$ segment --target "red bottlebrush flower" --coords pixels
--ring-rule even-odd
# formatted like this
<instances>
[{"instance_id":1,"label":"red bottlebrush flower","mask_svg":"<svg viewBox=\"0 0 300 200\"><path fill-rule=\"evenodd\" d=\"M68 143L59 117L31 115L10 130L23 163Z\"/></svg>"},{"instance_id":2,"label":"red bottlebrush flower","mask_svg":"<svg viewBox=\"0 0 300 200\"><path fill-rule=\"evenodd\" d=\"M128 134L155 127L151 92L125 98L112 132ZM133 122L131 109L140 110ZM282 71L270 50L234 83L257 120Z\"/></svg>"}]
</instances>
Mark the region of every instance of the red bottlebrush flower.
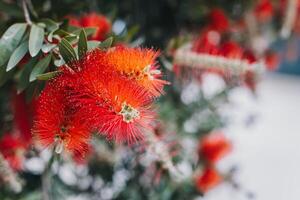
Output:
<instances>
[{"instance_id":1,"label":"red bottlebrush flower","mask_svg":"<svg viewBox=\"0 0 300 200\"><path fill-rule=\"evenodd\" d=\"M106 35L110 32L111 28L111 24L109 20L104 16L94 13L90 13L83 16L80 21L81 26L86 27L91 27L96 28L96 30L95 34L90 38L96 40L100 40L100 41L105 39Z\"/></svg>"},{"instance_id":2,"label":"red bottlebrush flower","mask_svg":"<svg viewBox=\"0 0 300 200\"><path fill-rule=\"evenodd\" d=\"M230 152L232 148L230 141L228 141L222 133L212 133L205 137L200 141L199 148L199 155L204 157L205 159L211 163L215 163L218 161Z\"/></svg>"},{"instance_id":3,"label":"red bottlebrush flower","mask_svg":"<svg viewBox=\"0 0 300 200\"><path fill-rule=\"evenodd\" d=\"M168 84L168 82L160 79L162 75L155 62L155 60L159 53L151 49L130 48L122 47L118 47L113 49L112 49L103 54L103 52L95 51L94 54L95 57L99 57L106 69L114 70L121 75L127 78L137 82L137 83L148 91L154 96L159 96L163 91L164 84Z\"/></svg>"},{"instance_id":4,"label":"red bottlebrush flower","mask_svg":"<svg viewBox=\"0 0 300 200\"><path fill-rule=\"evenodd\" d=\"M204 193L212 189L222 182L223 178L218 172L216 169L209 167L207 168L205 168L201 175L197 177L195 181L196 187L200 192Z\"/></svg>"},{"instance_id":5,"label":"red bottlebrush flower","mask_svg":"<svg viewBox=\"0 0 300 200\"><path fill-rule=\"evenodd\" d=\"M269 52L271 51L267 52L264 58L266 66L268 70L272 71L277 69L280 61L279 55L273 52Z\"/></svg>"},{"instance_id":6,"label":"red bottlebrush flower","mask_svg":"<svg viewBox=\"0 0 300 200\"><path fill-rule=\"evenodd\" d=\"M29 105L27 104L26 103L24 94L23 93L18 95L17 94L13 94L12 103L12 108L14 116L14 122L17 128L20 132L21 136L28 145L31 143L31 129L32 121L30 114L31 114L28 110Z\"/></svg>"},{"instance_id":7,"label":"red bottlebrush flower","mask_svg":"<svg viewBox=\"0 0 300 200\"><path fill-rule=\"evenodd\" d=\"M212 9L209 15L209 21L210 19L209 27L210 27L215 30L221 32L223 32L227 30L229 26L229 22L228 19L225 14L223 10L218 8L213 8L215 9Z\"/></svg>"},{"instance_id":8,"label":"red bottlebrush flower","mask_svg":"<svg viewBox=\"0 0 300 200\"><path fill-rule=\"evenodd\" d=\"M256 6L255 9L255 14L257 18L260 22L264 22L268 21L272 18L274 10L273 6L270 0L260 0Z\"/></svg>"},{"instance_id":9,"label":"red bottlebrush flower","mask_svg":"<svg viewBox=\"0 0 300 200\"><path fill-rule=\"evenodd\" d=\"M90 134L90 130L87 126L83 119L78 112L68 104L67 99L68 91L63 86L65 80L63 76L56 79L48 84L39 97L37 105L35 121L33 127L33 134L44 147L47 147L55 144L58 152L64 148L72 153L76 152L83 156L86 151Z\"/></svg>"},{"instance_id":10,"label":"red bottlebrush flower","mask_svg":"<svg viewBox=\"0 0 300 200\"><path fill-rule=\"evenodd\" d=\"M224 56L225 57L234 59L238 59L242 58L243 54L243 50L236 42L230 41L225 43L221 46L220 53L220 54Z\"/></svg>"},{"instance_id":11,"label":"red bottlebrush flower","mask_svg":"<svg viewBox=\"0 0 300 200\"><path fill-rule=\"evenodd\" d=\"M13 134L7 133L0 139L0 151L8 162L10 164L11 168L17 171L21 170L22 169L23 161L23 155L25 150L25 146L21 138L11 135Z\"/></svg>"},{"instance_id":12,"label":"red bottlebrush flower","mask_svg":"<svg viewBox=\"0 0 300 200\"><path fill-rule=\"evenodd\" d=\"M84 105L82 112L85 117L91 126L96 128L100 133L105 135L110 139L114 139L118 142L128 141L130 143L143 138L142 132L145 130L151 129L151 124L153 120L153 113L149 107L150 99L146 91L134 82L123 77L121 77L116 74L103 73L102 68L98 66L96 67L88 68L82 71L79 75L81 81L80 85L84 86L80 89L81 97L74 97L82 105Z\"/></svg>"}]
</instances>

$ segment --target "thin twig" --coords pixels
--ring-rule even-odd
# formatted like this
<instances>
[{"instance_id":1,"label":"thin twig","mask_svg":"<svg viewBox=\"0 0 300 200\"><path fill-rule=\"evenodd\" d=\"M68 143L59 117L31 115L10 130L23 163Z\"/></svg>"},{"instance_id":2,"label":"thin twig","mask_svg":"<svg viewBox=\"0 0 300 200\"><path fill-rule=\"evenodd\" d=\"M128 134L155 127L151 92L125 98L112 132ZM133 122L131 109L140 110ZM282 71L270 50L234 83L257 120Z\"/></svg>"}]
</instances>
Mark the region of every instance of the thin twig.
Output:
<instances>
[{"instance_id":1,"label":"thin twig","mask_svg":"<svg viewBox=\"0 0 300 200\"><path fill-rule=\"evenodd\" d=\"M149 131L145 133L145 137L148 143L149 147L150 148L148 148L150 152L155 154L158 158L161 163L162 163L164 168L169 171L170 175L175 178L176 181L182 181L183 179L183 175L175 165L173 164L172 159L165 144L157 138L155 134L152 132Z\"/></svg>"},{"instance_id":2,"label":"thin twig","mask_svg":"<svg viewBox=\"0 0 300 200\"><path fill-rule=\"evenodd\" d=\"M25 20L27 23L27 24L32 25L32 23L29 12L27 7L27 3L26 0L22 0L22 5L24 14Z\"/></svg>"},{"instance_id":3,"label":"thin twig","mask_svg":"<svg viewBox=\"0 0 300 200\"><path fill-rule=\"evenodd\" d=\"M55 155L57 155L54 150L52 153L52 155L46 166L44 171L42 175L42 194L43 200L51 200L49 193L49 189L51 188L51 172L52 164L53 164L55 159Z\"/></svg>"}]
</instances>

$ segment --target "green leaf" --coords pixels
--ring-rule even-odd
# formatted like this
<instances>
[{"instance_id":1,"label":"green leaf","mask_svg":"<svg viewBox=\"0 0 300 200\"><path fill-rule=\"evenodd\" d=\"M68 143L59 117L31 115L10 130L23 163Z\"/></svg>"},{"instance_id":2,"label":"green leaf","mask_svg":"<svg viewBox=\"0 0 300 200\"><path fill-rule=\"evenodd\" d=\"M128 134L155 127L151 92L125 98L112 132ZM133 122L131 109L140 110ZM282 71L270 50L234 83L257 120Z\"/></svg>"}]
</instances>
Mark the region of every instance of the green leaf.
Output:
<instances>
[{"instance_id":1,"label":"green leaf","mask_svg":"<svg viewBox=\"0 0 300 200\"><path fill-rule=\"evenodd\" d=\"M47 19L43 19L40 21L46 25L46 29L50 32L54 30L57 30L59 28L59 24L52 20L53 19L45 18Z\"/></svg>"},{"instance_id":2,"label":"green leaf","mask_svg":"<svg viewBox=\"0 0 300 200\"><path fill-rule=\"evenodd\" d=\"M17 92L20 93L26 89L29 85L29 77L31 72L33 68L37 62L37 56L33 58L29 60L29 62L25 64L23 68L21 69L19 78L17 80Z\"/></svg>"},{"instance_id":3,"label":"green leaf","mask_svg":"<svg viewBox=\"0 0 300 200\"><path fill-rule=\"evenodd\" d=\"M57 23L54 21L50 19L46 18L47 19L42 19L41 22L43 22L46 26L46 28L49 33L47 37L47 40L51 42L53 41L53 36L54 32L58 30L59 28L59 23Z\"/></svg>"},{"instance_id":4,"label":"green leaf","mask_svg":"<svg viewBox=\"0 0 300 200\"><path fill-rule=\"evenodd\" d=\"M28 50L28 41L23 42L18 48L17 47L11 56L8 62L8 64L6 70L7 71L9 71L17 65L22 59L26 54Z\"/></svg>"},{"instance_id":5,"label":"green leaf","mask_svg":"<svg viewBox=\"0 0 300 200\"><path fill-rule=\"evenodd\" d=\"M90 27L86 27L88 28L84 28L86 35L89 36L93 35L96 31L96 28ZM72 32L72 33L76 35L80 35L82 29L78 29Z\"/></svg>"},{"instance_id":6,"label":"green leaf","mask_svg":"<svg viewBox=\"0 0 300 200\"><path fill-rule=\"evenodd\" d=\"M91 50L97 48L101 42L94 40L96 41L92 40L90 41L88 41L87 44L88 50Z\"/></svg>"},{"instance_id":7,"label":"green leaf","mask_svg":"<svg viewBox=\"0 0 300 200\"><path fill-rule=\"evenodd\" d=\"M64 31L66 30L59 29L54 32L55 35L59 35L61 37L70 36L74 36L74 34Z\"/></svg>"},{"instance_id":8,"label":"green leaf","mask_svg":"<svg viewBox=\"0 0 300 200\"><path fill-rule=\"evenodd\" d=\"M24 23L16 23L9 27L3 35L0 40L0 66L2 66L6 63L14 49L18 46L26 30L27 25Z\"/></svg>"},{"instance_id":9,"label":"green leaf","mask_svg":"<svg viewBox=\"0 0 300 200\"><path fill-rule=\"evenodd\" d=\"M69 42L65 39L61 39L63 40L60 42L58 46L59 48L60 53L66 63L72 62L73 61L77 59L76 56L76 54L73 48Z\"/></svg>"},{"instance_id":10,"label":"green leaf","mask_svg":"<svg viewBox=\"0 0 300 200\"><path fill-rule=\"evenodd\" d=\"M38 25L32 24L30 32L29 41L29 52L32 57L36 56L38 54L42 47L44 38L44 28Z\"/></svg>"},{"instance_id":11,"label":"green leaf","mask_svg":"<svg viewBox=\"0 0 300 200\"><path fill-rule=\"evenodd\" d=\"M39 80L48 80L52 78L53 78L61 72L59 71L52 71L54 72L50 72L38 75L36 78Z\"/></svg>"},{"instance_id":12,"label":"green leaf","mask_svg":"<svg viewBox=\"0 0 300 200\"><path fill-rule=\"evenodd\" d=\"M41 74L46 70L50 63L52 55L50 54L48 55L38 62L34 67L30 75L29 80L31 82L35 80L36 80L37 76Z\"/></svg>"},{"instance_id":13,"label":"green leaf","mask_svg":"<svg viewBox=\"0 0 300 200\"><path fill-rule=\"evenodd\" d=\"M79 58L81 58L86 54L88 46L87 48L87 37L84 29L83 28L79 36L78 47L78 54Z\"/></svg>"},{"instance_id":14,"label":"green leaf","mask_svg":"<svg viewBox=\"0 0 300 200\"><path fill-rule=\"evenodd\" d=\"M108 38L99 44L98 47L101 49L106 49L110 48L113 42L113 37L110 37Z\"/></svg>"},{"instance_id":15,"label":"green leaf","mask_svg":"<svg viewBox=\"0 0 300 200\"><path fill-rule=\"evenodd\" d=\"M74 35L67 35L69 36L65 36L64 39L65 39L69 42L71 43L78 39L78 36Z\"/></svg>"}]
</instances>

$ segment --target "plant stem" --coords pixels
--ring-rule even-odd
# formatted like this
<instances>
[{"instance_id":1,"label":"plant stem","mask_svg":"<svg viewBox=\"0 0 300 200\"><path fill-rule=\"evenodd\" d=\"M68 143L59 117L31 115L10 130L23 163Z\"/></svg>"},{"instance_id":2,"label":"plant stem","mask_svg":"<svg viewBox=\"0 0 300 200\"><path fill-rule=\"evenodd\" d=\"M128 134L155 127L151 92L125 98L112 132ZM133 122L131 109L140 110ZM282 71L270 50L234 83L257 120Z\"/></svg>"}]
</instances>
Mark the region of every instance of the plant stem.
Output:
<instances>
[{"instance_id":1,"label":"plant stem","mask_svg":"<svg viewBox=\"0 0 300 200\"><path fill-rule=\"evenodd\" d=\"M22 0L22 5L25 19L27 23L27 24L31 25L32 23L31 18L30 20L30 15L27 7L27 3L26 0Z\"/></svg>"},{"instance_id":2,"label":"plant stem","mask_svg":"<svg viewBox=\"0 0 300 200\"><path fill-rule=\"evenodd\" d=\"M51 200L49 193L49 189L51 186L51 169L52 165L54 162L56 153L53 151L50 159L46 166L44 171L42 175L42 199L45 200Z\"/></svg>"}]
</instances>

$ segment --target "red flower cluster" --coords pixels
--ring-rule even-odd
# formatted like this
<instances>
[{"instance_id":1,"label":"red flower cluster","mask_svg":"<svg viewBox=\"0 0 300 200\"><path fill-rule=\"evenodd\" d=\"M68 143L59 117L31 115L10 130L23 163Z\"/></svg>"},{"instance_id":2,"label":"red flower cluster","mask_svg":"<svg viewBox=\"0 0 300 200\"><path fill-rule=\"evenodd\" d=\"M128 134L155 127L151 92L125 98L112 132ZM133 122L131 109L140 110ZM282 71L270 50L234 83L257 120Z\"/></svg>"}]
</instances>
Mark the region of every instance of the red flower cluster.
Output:
<instances>
[{"instance_id":1,"label":"red flower cluster","mask_svg":"<svg viewBox=\"0 0 300 200\"><path fill-rule=\"evenodd\" d=\"M69 21L70 25L78 27L91 27L96 29L96 32L92 35L90 39L94 40L98 40L101 41L105 39L107 35L111 30L111 23L105 16L97 14L98 13L90 13L84 15L79 18L77 18L73 16L69 16L65 17L70 20Z\"/></svg>"},{"instance_id":2,"label":"red flower cluster","mask_svg":"<svg viewBox=\"0 0 300 200\"><path fill-rule=\"evenodd\" d=\"M266 51L262 57L263 58L258 58L252 50L243 48L238 42L232 40L228 40L228 34L234 31L229 28L229 21L226 17L225 13L220 9L213 9L209 15L209 24L203 29L198 37L193 41L192 46L192 51L200 54L209 54L209 55L231 59L236 63L236 60L242 60L252 64L261 60L263 60L268 70L275 70L278 66L279 62L279 58L277 54L270 51ZM231 71L221 67L201 68L186 69L186 66L182 66L174 65L174 72L179 76L185 78L193 77L195 79L201 82L203 74L208 73L214 73L220 75L226 82L230 81L231 75ZM249 88L254 91L256 87L256 77L255 73L250 69L239 75L242 83L243 83ZM265 0L262 0L257 8L257 12L261 15L266 15L264 10L269 1Z\"/></svg>"},{"instance_id":3,"label":"red flower cluster","mask_svg":"<svg viewBox=\"0 0 300 200\"><path fill-rule=\"evenodd\" d=\"M37 114L33 130L33 132L43 146L47 146L55 144L60 148L63 147L76 154L85 152L88 146L88 141L90 137L90 133L96 131L110 139L114 139L118 142L122 142L126 141L131 143L143 138L143 132L152 128L154 117L151 102L163 92L163 86L168 83L160 79L162 75L156 64L155 60L158 55L156 51L149 49L132 48L122 47L117 47L104 51L97 49L87 53L85 57L78 61L70 64L61 68L61 74L53 80L49 82L39 98L37 108Z\"/></svg>"},{"instance_id":4,"label":"red flower cluster","mask_svg":"<svg viewBox=\"0 0 300 200\"><path fill-rule=\"evenodd\" d=\"M212 133L207 136L201 139L199 145L198 153L200 158L203 158L207 163L207 167L206 165L201 175L196 178L196 188L201 192L206 192L222 182L222 177L214 166L216 163L218 161L228 154L231 151L232 147L231 143L228 141L222 133Z\"/></svg>"},{"instance_id":5,"label":"red flower cluster","mask_svg":"<svg viewBox=\"0 0 300 200\"><path fill-rule=\"evenodd\" d=\"M191 49L194 53L205 54L212 56L216 56L216 63L222 60L222 57L226 58L229 63L231 59L233 64L237 64L237 60L241 60L244 62L248 62L250 65L259 61L263 60L267 69L272 70L276 69L279 63L278 55L276 53L268 51L264 52L264 55L260 55L260 59L252 50L243 48L239 43L231 39L228 39L230 34L234 34L238 31L246 31L245 22L239 22L232 24L231 29L229 26L230 21L228 19L222 9L215 8L211 10L208 16L208 23L202 30L192 43ZM203 60L205 68L198 67L190 68L186 66L174 65L174 73L184 79L189 79L191 77L201 82L203 74L207 73L215 73L219 75L227 82L229 81L233 74L226 68L212 66L208 68L207 64L205 64L205 60ZM240 74L240 81L236 83L242 82L248 87L253 90L255 90L255 73L251 68L243 73ZM265 11L267 4L271 3L267 0L261 0L257 6L257 15L261 15L266 16ZM200 60L198 65L201 66Z\"/></svg>"}]
</instances>

